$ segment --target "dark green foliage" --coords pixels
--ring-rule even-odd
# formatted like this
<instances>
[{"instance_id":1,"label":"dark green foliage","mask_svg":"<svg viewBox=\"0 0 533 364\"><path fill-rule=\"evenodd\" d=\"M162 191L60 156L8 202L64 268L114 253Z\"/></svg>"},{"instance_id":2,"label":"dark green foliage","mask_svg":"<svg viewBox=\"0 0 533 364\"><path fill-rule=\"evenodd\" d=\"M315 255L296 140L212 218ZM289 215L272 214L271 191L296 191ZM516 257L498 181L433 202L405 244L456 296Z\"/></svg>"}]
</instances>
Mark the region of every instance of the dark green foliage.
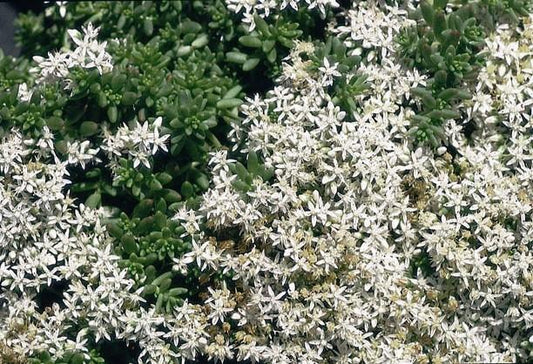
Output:
<instances>
[{"instance_id":1,"label":"dark green foliage","mask_svg":"<svg viewBox=\"0 0 533 364\"><path fill-rule=\"evenodd\" d=\"M254 179L259 178L265 182L271 179L274 175L273 169L269 168L262 164L256 152L250 151L248 155L246 167L241 163L237 161L237 162L229 164L229 168L232 173L238 177L232 182L233 187L237 190L243 193L245 197L247 192L253 189L253 183Z\"/></svg>"},{"instance_id":2,"label":"dark green foliage","mask_svg":"<svg viewBox=\"0 0 533 364\"><path fill-rule=\"evenodd\" d=\"M51 359L51 355L47 352L41 352L40 354L28 359L28 364L105 364L106 362L102 356L94 349L88 353L89 359L86 359L82 353L72 352L68 352L60 359L55 361Z\"/></svg>"},{"instance_id":3,"label":"dark green foliage","mask_svg":"<svg viewBox=\"0 0 533 364\"><path fill-rule=\"evenodd\" d=\"M419 269L423 277L431 276L435 271L431 263L431 258L427 251L425 250L415 256L411 260L409 270L410 276L416 279Z\"/></svg>"},{"instance_id":4,"label":"dark green foliage","mask_svg":"<svg viewBox=\"0 0 533 364\"><path fill-rule=\"evenodd\" d=\"M529 14L532 5L531 0L480 0L480 5L478 9L479 13L479 18L484 27L492 31L495 29L495 25L499 23L507 23L516 24L520 22L517 16L526 16Z\"/></svg>"},{"instance_id":5,"label":"dark green foliage","mask_svg":"<svg viewBox=\"0 0 533 364\"><path fill-rule=\"evenodd\" d=\"M6 89L18 85L29 80L29 76L28 72L29 68L29 61L21 58L14 58L9 56L5 56L2 50L0 48L0 89Z\"/></svg>"},{"instance_id":6,"label":"dark green foliage","mask_svg":"<svg viewBox=\"0 0 533 364\"><path fill-rule=\"evenodd\" d=\"M421 101L421 109L412 120L413 127L410 131L417 142L429 142L436 147L444 141L443 124L446 120L461 116L455 109L454 105L462 100L471 98L470 93L464 88L468 81L474 79L479 68L483 63L483 58L479 51L483 48L485 35L495 28L495 21L505 21L502 14L527 14L526 2L502 1L464 2L452 6L452 12L444 12L448 1L434 1L432 5L426 1L422 1L413 16L419 23L414 27L404 29L397 39L398 48L403 61L410 67L415 67L429 74L430 78L426 88L414 88L411 93ZM517 18L511 16L511 21Z\"/></svg>"},{"instance_id":7,"label":"dark green foliage","mask_svg":"<svg viewBox=\"0 0 533 364\"><path fill-rule=\"evenodd\" d=\"M126 258L119 263L122 267L127 268L140 286L144 286L143 295L149 300L153 299L157 305L157 309L164 309L168 312L176 305L182 303L183 295L187 294L187 288L172 286L172 278L177 274L171 271L172 258L178 257L190 250L190 242L179 238L185 230L179 223L168 218L169 212L168 202L165 198L167 191L161 190L161 197L141 200L134 209L131 217L124 213L117 219L109 220L107 227L110 232L119 242L116 248L116 253Z\"/></svg>"},{"instance_id":8,"label":"dark green foliage","mask_svg":"<svg viewBox=\"0 0 533 364\"><path fill-rule=\"evenodd\" d=\"M275 23L268 25L266 21L257 15L253 17L256 24L256 29L250 33L239 37L238 40L241 46L249 48L250 55L239 52L230 52L226 53L227 60L234 63L241 64L243 71L251 71L259 64L262 59L266 59L268 63L272 64L276 62L278 58L278 49L283 48L288 49L292 47L294 39L302 35L302 30L298 29L298 23L288 21L284 16L278 17Z\"/></svg>"},{"instance_id":9,"label":"dark green foliage","mask_svg":"<svg viewBox=\"0 0 533 364\"><path fill-rule=\"evenodd\" d=\"M27 83L26 88L32 90L32 77L29 72L30 64L28 60L21 58L15 59L11 57L4 56L0 49L0 130L8 130L15 126L17 126L31 136L35 137L40 135L39 131L44 125L49 125L53 128L58 129L62 128L63 124L60 109L65 105L66 99L61 93L58 85L47 85L37 90L33 90L31 98L27 101L23 101L18 97L20 88L24 87L23 83Z\"/></svg>"},{"instance_id":10,"label":"dark green foliage","mask_svg":"<svg viewBox=\"0 0 533 364\"><path fill-rule=\"evenodd\" d=\"M324 59L327 59L330 65L338 63L337 69L341 76L335 78L331 90L332 100L334 104L339 106L350 115L358 110L355 101L355 97L363 93L367 87L365 83L367 75L357 73L357 68L361 61L361 57L356 55L348 56L346 52L346 47L341 40L335 37L329 37L325 43L320 42L317 46L314 54L310 55L310 58L314 63L313 67L316 69L323 64Z\"/></svg>"}]
</instances>

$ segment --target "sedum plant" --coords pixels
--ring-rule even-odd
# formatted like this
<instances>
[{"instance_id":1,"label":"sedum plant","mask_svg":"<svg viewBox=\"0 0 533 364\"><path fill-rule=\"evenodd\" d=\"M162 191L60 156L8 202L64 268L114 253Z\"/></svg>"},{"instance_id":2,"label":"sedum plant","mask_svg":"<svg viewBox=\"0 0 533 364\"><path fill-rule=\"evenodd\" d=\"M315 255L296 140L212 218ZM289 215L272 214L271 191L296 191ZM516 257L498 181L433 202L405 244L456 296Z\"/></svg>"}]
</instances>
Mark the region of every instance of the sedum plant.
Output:
<instances>
[{"instance_id":1,"label":"sedum plant","mask_svg":"<svg viewBox=\"0 0 533 364\"><path fill-rule=\"evenodd\" d=\"M531 91L533 27L528 1L380 1L352 2L329 0L197 0L150 2L57 2L40 14L24 14L17 20L22 57L0 57L0 363L368 363L529 362L533 354L531 183Z\"/></svg>"}]
</instances>

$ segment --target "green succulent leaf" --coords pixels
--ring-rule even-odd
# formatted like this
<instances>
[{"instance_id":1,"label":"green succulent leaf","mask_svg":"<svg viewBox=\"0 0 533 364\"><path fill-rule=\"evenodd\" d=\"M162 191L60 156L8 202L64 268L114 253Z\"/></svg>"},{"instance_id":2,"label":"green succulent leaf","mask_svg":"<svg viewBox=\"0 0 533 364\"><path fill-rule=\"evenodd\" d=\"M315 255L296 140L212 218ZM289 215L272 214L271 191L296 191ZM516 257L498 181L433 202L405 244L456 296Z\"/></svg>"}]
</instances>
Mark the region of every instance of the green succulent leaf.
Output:
<instances>
[{"instance_id":1,"label":"green succulent leaf","mask_svg":"<svg viewBox=\"0 0 533 364\"><path fill-rule=\"evenodd\" d=\"M64 128L65 127L65 123L63 119L60 118L55 116L52 116L48 118L46 123L49 128L53 131L58 131Z\"/></svg>"},{"instance_id":2,"label":"green succulent leaf","mask_svg":"<svg viewBox=\"0 0 533 364\"><path fill-rule=\"evenodd\" d=\"M427 1L423 1L420 3L421 11L425 21L431 26L433 25L434 15L435 17L435 11L433 7Z\"/></svg>"},{"instance_id":3,"label":"green succulent leaf","mask_svg":"<svg viewBox=\"0 0 533 364\"><path fill-rule=\"evenodd\" d=\"M133 212L132 217L144 218L144 217L148 216L154 205L154 203L153 199L142 199L137 205L134 209Z\"/></svg>"},{"instance_id":4,"label":"green succulent leaf","mask_svg":"<svg viewBox=\"0 0 533 364\"><path fill-rule=\"evenodd\" d=\"M267 24L265 20L258 15L257 14L253 16L254 22L257 27L257 28L262 35L266 37L270 37L271 35L271 33Z\"/></svg>"},{"instance_id":5,"label":"green succulent leaf","mask_svg":"<svg viewBox=\"0 0 533 364\"><path fill-rule=\"evenodd\" d=\"M411 93L415 96L419 97L422 101L426 107L432 109L436 107L436 101L431 92L428 89L418 87L416 88L411 89Z\"/></svg>"},{"instance_id":6,"label":"green succulent leaf","mask_svg":"<svg viewBox=\"0 0 533 364\"><path fill-rule=\"evenodd\" d=\"M136 253L138 252L138 249L137 244L134 238L131 234L127 233L129 234L124 234L121 238L122 247L127 254Z\"/></svg>"},{"instance_id":7,"label":"green succulent leaf","mask_svg":"<svg viewBox=\"0 0 533 364\"><path fill-rule=\"evenodd\" d=\"M219 109L229 109L234 108L239 106L244 102L240 99L235 98L231 98L229 99L223 99L217 102L216 107Z\"/></svg>"},{"instance_id":8,"label":"green succulent leaf","mask_svg":"<svg viewBox=\"0 0 533 364\"><path fill-rule=\"evenodd\" d=\"M97 190L86 199L85 204L87 206L93 208L97 208L100 206L101 202L101 195L100 191Z\"/></svg>"},{"instance_id":9,"label":"green succulent leaf","mask_svg":"<svg viewBox=\"0 0 533 364\"><path fill-rule=\"evenodd\" d=\"M226 54L226 59L230 62L239 64L243 64L245 63L247 59L247 55L243 53L237 52L229 52L227 53Z\"/></svg>"},{"instance_id":10,"label":"green succulent leaf","mask_svg":"<svg viewBox=\"0 0 533 364\"><path fill-rule=\"evenodd\" d=\"M188 289L181 287L175 287L177 288L172 288L168 291L168 295L173 297L182 296L188 293Z\"/></svg>"},{"instance_id":11,"label":"green succulent leaf","mask_svg":"<svg viewBox=\"0 0 533 364\"><path fill-rule=\"evenodd\" d=\"M80 126L80 135L86 137L91 136L99 132L99 127L97 123L92 121L84 121Z\"/></svg>"},{"instance_id":12,"label":"green succulent leaf","mask_svg":"<svg viewBox=\"0 0 533 364\"><path fill-rule=\"evenodd\" d=\"M145 286L142 292L143 297L144 296L153 295L156 291L158 287L155 285L153 284L149 284Z\"/></svg>"},{"instance_id":13,"label":"green succulent leaf","mask_svg":"<svg viewBox=\"0 0 533 364\"><path fill-rule=\"evenodd\" d=\"M172 177L169 173L163 172L159 173L158 172L157 178L159 182L163 185L165 185L171 182L173 178Z\"/></svg>"},{"instance_id":14,"label":"green succulent leaf","mask_svg":"<svg viewBox=\"0 0 533 364\"><path fill-rule=\"evenodd\" d=\"M116 123L118 118L118 111L116 106L110 106L107 110L107 114L108 118L111 123Z\"/></svg>"},{"instance_id":15,"label":"green succulent leaf","mask_svg":"<svg viewBox=\"0 0 533 364\"><path fill-rule=\"evenodd\" d=\"M181 189L181 195L186 199L187 199L193 196L194 192L194 189L192 185L189 181L186 181L182 184Z\"/></svg>"},{"instance_id":16,"label":"green succulent leaf","mask_svg":"<svg viewBox=\"0 0 533 364\"><path fill-rule=\"evenodd\" d=\"M244 63L242 67L243 71L247 72L252 70L259 64L260 60L259 58L250 58Z\"/></svg>"},{"instance_id":17,"label":"green succulent leaf","mask_svg":"<svg viewBox=\"0 0 533 364\"><path fill-rule=\"evenodd\" d=\"M117 239L120 239L123 235L123 231L116 222L111 222L106 225L107 230L111 236L112 236Z\"/></svg>"},{"instance_id":18,"label":"green succulent leaf","mask_svg":"<svg viewBox=\"0 0 533 364\"><path fill-rule=\"evenodd\" d=\"M243 45L247 47L255 48L259 48L262 47L262 43L260 39L258 37L252 36L242 36L239 38L239 42Z\"/></svg>"},{"instance_id":19,"label":"green succulent leaf","mask_svg":"<svg viewBox=\"0 0 533 364\"><path fill-rule=\"evenodd\" d=\"M128 106L134 105L137 100L137 93L128 91L123 94L122 99L121 101L123 105Z\"/></svg>"}]
</instances>

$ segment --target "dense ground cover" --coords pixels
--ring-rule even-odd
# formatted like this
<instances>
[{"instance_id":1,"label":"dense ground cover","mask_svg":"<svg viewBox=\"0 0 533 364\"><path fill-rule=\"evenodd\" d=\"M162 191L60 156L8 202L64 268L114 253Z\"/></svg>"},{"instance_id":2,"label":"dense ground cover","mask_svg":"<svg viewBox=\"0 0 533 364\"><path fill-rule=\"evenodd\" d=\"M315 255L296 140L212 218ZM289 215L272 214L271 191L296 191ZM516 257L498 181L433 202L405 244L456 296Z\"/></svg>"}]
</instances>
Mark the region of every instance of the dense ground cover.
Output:
<instances>
[{"instance_id":1,"label":"dense ground cover","mask_svg":"<svg viewBox=\"0 0 533 364\"><path fill-rule=\"evenodd\" d=\"M533 266L532 177L533 19L529 2L500 0L460 1L213 0L158 2L56 2L40 14L22 14L17 22L22 56L0 58L0 363L226 362L263 363L377 363L530 362L533 355Z\"/></svg>"}]
</instances>

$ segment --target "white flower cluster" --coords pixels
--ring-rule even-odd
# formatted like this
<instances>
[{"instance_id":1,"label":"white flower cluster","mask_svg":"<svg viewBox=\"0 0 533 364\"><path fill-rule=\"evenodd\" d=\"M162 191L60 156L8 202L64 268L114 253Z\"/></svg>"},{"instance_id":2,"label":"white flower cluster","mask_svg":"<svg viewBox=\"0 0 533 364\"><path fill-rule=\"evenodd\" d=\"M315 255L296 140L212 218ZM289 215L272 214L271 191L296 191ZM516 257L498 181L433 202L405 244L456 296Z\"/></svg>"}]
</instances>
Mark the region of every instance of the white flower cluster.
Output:
<instances>
[{"instance_id":1,"label":"white flower cluster","mask_svg":"<svg viewBox=\"0 0 533 364\"><path fill-rule=\"evenodd\" d=\"M135 169L140 165L150 168L150 158L160 150L167 151L166 141L170 135L160 135L160 131L163 118L159 117L152 122L145 121L142 125L136 121L132 129L125 124L121 127L113 134L105 124L103 128L102 142L99 147L93 148L89 140L68 142L66 144L67 163L70 165L79 165L84 169L87 163L98 163L102 161L98 156L101 150L105 153L110 162L110 167L113 172L119 167L119 159L125 157L132 160Z\"/></svg>"},{"instance_id":2,"label":"white flower cluster","mask_svg":"<svg viewBox=\"0 0 533 364\"><path fill-rule=\"evenodd\" d=\"M447 126L447 133L457 151L439 150L439 155L424 147L416 149L408 141L406 128L413 111L404 105L409 102L408 88L424 83L424 77L415 72L407 73L396 64L392 47L387 49L391 61L378 63L373 57L361 68L369 74L371 88L367 95L357 98L362 111L354 123L342 122L346 115L331 103L323 82L329 63L313 75L294 51L287 71L267 99L250 99L242 108L246 118L233 132L233 140L262 155L265 165L276 172L269 182L256 177L247 193L238 187L239 175L231 173L233 162L224 151L213 156L213 188L207 192L199 210L181 210L175 217L184 223L194 242L192 251L176 261L176 270L194 265L207 272L232 272L232 290L223 285L209 289L205 311L195 319L209 324L209 344L203 349L212 357L275 363L381 363L510 362L530 355L519 344L529 340L533 326L533 256L530 250L533 238L531 161L527 158L509 164L506 151L521 145L528 157L532 143L520 141L531 134L529 108L520 128L512 136L508 103L494 104L501 126L482 125L468 144L462 129ZM532 72L524 55L513 53L523 77L509 82L525 85L513 103L526 101ZM404 24L403 14L369 2L363 7L394 19L390 24ZM374 33L362 32L359 41L371 43L376 53L389 46L388 38L376 38ZM525 31L512 36L523 44L531 32L527 18ZM497 52L489 58L487 68L501 60ZM480 122L485 122L478 109L469 113ZM510 42L500 37L494 40L501 47ZM212 233L200 232L199 223L205 224ZM296 71L302 71L301 77L288 77ZM383 32L394 35L398 27ZM494 90L499 90L500 81L494 81ZM234 236L229 242L221 237ZM346 45L353 48L352 39Z\"/></svg>"},{"instance_id":3,"label":"white flower cluster","mask_svg":"<svg viewBox=\"0 0 533 364\"><path fill-rule=\"evenodd\" d=\"M149 158L160 150L168 151L165 143L170 135L159 136L163 118L159 117L152 122L145 121L142 125L138 122L135 123L135 127L130 129L126 124L119 128L115 134L111 134L107 128L104 128L104 139L101 147L108 155L111 161L111 165L116 167L118 162L117 158L126 154L129 158L133 159L133 164L135 169L141 164L150 169L150 163Z\"/></svg>"},{"instance_id":4,"label":"white flower cluster","mask_svg":"<svg viewBox=\"0 0 533 364\"><path fill-rule=\"evenodd\" d=\"M389 52L393 51L395 47L394 36L398 33L400 29L414 23L414 21L406 18L407 10L383 4L381 8L372 5L374 2L357 2L347 13L345 17L347 24L332 27L332 31L340 37L348 36L345 41L346 45L354 49L358 52L357 45L360 43L362 48L369 49L381 49L381 58L385 58Z\"/></svg>"},{"instance_id":5,"label":"white flower cluster","mask_svg":"<svg viewBox=\"0 0 533 364\"><path fill-rule=\"evenodd\" d=\"M533 17L524 18L524 29L520 29L511 31L507 25L499 28L494 36L487 40L486 52L488 56L486 66L481 70L472 103L467 110L470 117L478 124L482 125L482 137L492 141L495 148L502 147L506 149L503 156L506 160L505 166L522 168L522 173L530 167L533 156L531 150L533 123L530 118L533 113Z\"/></svg>"},{"instance_id":6,"label":"white flower cluster","mask_svg":"<svg viewBox=\"0 0 533 364\"><path fill-rule=\"evenodd\" d=\"M91 144L89 140L87 140L80 142L76 140L72 142L67 142L67 153L68 157L67 160L68 164L75 165L79 164L84 170L88 162L96 163L101 162L101 161L97 156L101 148L91 148Z\"/></svg>"},{"instance_id":7,"label":"white flower cluster","mask_svg":"<svg viewBox=\"0 0 533 364\"><path fill-rule=\"evenodd\" d=\"M87 354L86 341L110 337L128 332L128 323L120 320L141 301L138 295L130 292L133 282L116 263L118 257L111 254L112 242L101 223L101 211L89 209L82 205L73 208L73 201L64 191L68 183L67 162L60 162L54 153L51 134L45 129L44 138L36 141L25 139L15 130L1 140L0 163L0 361L14 358L21 363L29 356L44 351L48 352L55 358L61 358L66 351L76 351ZM58 300L46 301L55 296Z\"/></svg>"},{"instance_id":8,"label":"white flower cluster","mask_svg":"<svg viewBox=\"0 0 533 364\"><path fill-rule=\"evenodd\" d=\"M73 29L68 29L68 34L77 47L74 50L60 51L49 53L47 58L39 56L34 56L33 58L38 67L31 70L39 74L38 83L49 81L62 80L65 82L67 87L71 87L72 80L68 80L69 70L75 67L80 67L86 69L91 69L96 68L100 74L111 71L113 67L112 60L110 54L106 52L106 41L100 43L97 39L99 30L89 23L87 26L82 26L83 34L77 30Z\"/></svg>"},{"instance_id":9,"label":"white flower cluster","mask_svg":"<svg viewBox=\"0 0 533 364\"><path fill-rule=\"evenodd\" d=\"M271 12L279 11L289 7L297 11L301 6L305 6L311 10L317 8L324 17L326 13L326 7L339 7L337 0L225 0L228 9L236 13L243 11L242 16L242 21L250 26L250 31L255 30L254 14L256 14L263 18L269 17Z\"/></svg>"}]
</instances>

